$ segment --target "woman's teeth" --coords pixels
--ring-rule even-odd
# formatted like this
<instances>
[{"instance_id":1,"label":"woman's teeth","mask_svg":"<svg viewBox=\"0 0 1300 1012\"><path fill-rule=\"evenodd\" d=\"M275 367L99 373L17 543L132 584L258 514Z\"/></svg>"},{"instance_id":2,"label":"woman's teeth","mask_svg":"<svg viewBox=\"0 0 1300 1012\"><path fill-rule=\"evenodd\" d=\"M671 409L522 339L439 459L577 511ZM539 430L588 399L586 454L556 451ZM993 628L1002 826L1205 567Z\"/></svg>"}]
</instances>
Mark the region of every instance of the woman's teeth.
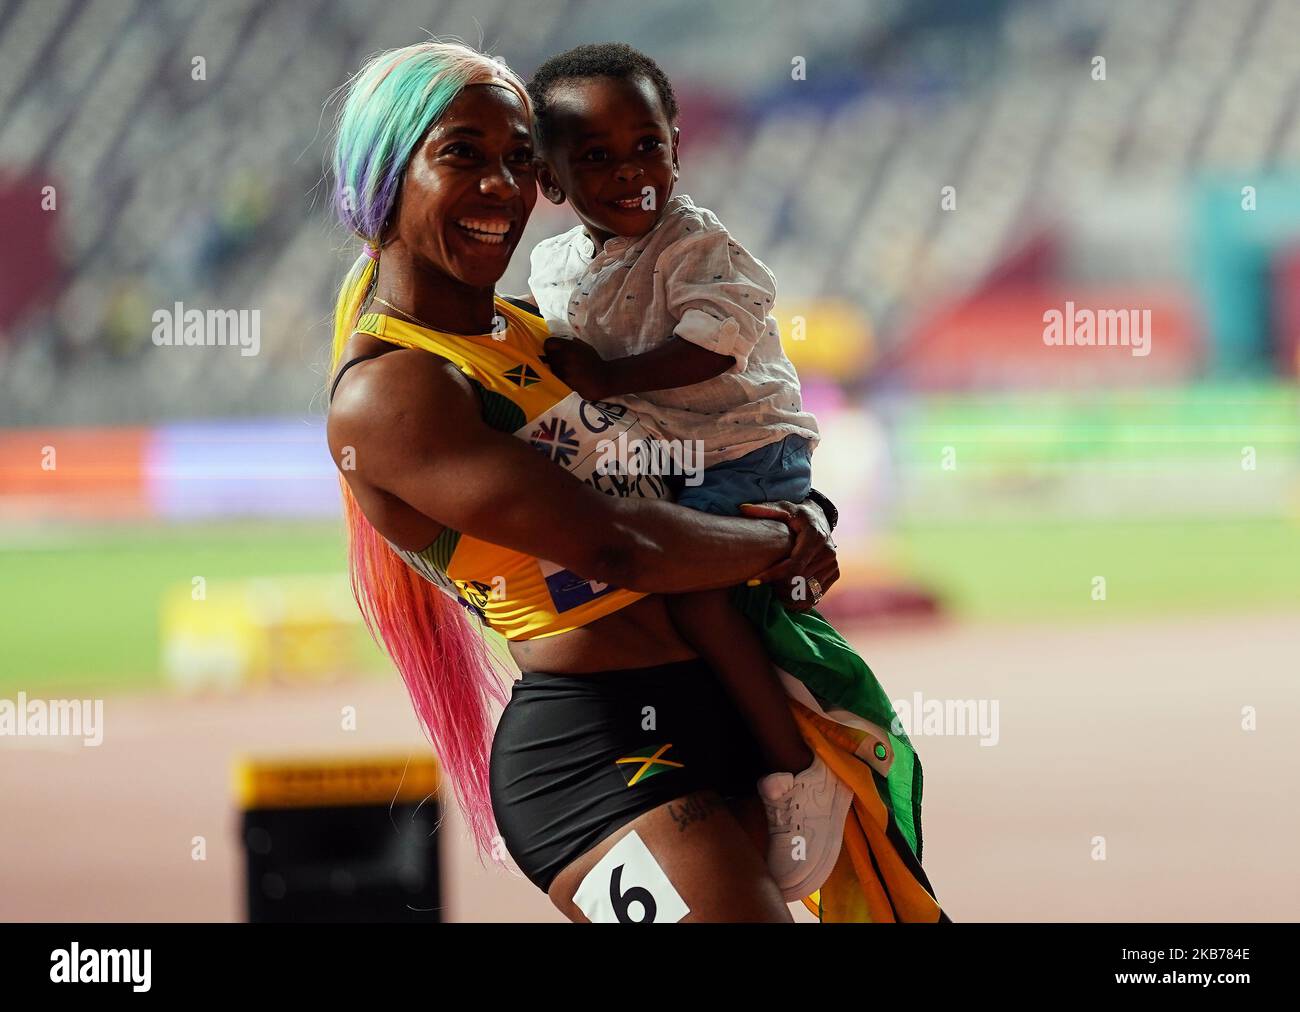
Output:
<instances>
[{"instance_id":1,"label":"woman's teeth","mask_svg":"<svg viewBox=\"0 0 1300 1012\"><path fill-rule=\"evenodd\" d=\"M638 197L615 200L613 203L620 208L631 210L640 208L644 198Z\"/></svg>"},{"instance_id":2,"label":"woman's teeth","mask_svg":"<svg viewBox=\"0 0 1300 1012\"><path fill-rule=\"evenodd\" d=\"M505 237L513 223L508 220L476 219L459 219L456 224L466 231L475 239L486 244L500 244L505 241Z\"/></svg>"}]
</instances>

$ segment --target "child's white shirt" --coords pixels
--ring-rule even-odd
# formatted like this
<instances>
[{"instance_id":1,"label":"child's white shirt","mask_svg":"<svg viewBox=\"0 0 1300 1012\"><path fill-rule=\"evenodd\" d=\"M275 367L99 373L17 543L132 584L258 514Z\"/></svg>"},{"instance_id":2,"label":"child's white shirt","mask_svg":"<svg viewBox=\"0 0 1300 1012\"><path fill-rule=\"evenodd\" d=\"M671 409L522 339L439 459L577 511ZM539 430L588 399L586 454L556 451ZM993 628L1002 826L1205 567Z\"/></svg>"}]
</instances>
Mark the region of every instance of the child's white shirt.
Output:
<instances>
[{"instance_id":1,"label":"child's white shirt","mask_svg":"<svg viewBox=\"0 0 1300 1012\"><path fill-rule=\"evenodd\" d=\"M777 323L771 313L776 293L772 272L735 241L713 213L680 194L670 199L659 222L644 237L613 237L598 251L582 225L539 243L531 253L530 289L553 335L582 338L606 360L650 351L677 336L719 354L734 356L735 363L721 375L694 385L609 398L627 405L664 438L702 441L705 467L734 459L795 432L815 445L820 437L814 416L803 410L797 373L782 349Z\"/></svg>"}]
</instances>

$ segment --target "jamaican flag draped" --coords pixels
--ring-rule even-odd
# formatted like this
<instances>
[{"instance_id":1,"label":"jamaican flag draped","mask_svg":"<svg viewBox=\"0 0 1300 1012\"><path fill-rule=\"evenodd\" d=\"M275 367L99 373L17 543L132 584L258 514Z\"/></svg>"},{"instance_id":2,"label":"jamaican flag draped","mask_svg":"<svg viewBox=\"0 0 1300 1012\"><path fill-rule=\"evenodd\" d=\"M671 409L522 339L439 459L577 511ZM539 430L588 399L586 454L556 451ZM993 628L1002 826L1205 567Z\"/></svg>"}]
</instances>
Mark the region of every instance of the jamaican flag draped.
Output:
<instances>
[{"instance_id":1,"label":"jamaican flag draped","mask_svg":"<svg viewBox=\"0 0 1300 1012\"><path fill-rule=\"evenodd\" d=\"M824 887L803 902L822 922L947 922L921 865L922 843L921 820L922 766L885 692L868 665L830 624L814 610L800 613L786 611L767 586L739 587L732 591L733 602L761 634L773 664L782 671L796 721L809 745L853 791L854 799L847 819L841 855Z\"/></svg>"}]
</instances>

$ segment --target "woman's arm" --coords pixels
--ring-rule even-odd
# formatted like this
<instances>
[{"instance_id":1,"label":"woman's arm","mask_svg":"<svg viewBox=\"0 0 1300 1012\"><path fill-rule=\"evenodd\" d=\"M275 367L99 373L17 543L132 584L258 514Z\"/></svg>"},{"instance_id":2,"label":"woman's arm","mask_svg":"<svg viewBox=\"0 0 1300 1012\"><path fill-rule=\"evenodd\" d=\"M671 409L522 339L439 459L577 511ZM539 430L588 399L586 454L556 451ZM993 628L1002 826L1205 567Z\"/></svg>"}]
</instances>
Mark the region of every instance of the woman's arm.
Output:
<instances>
[{"instance_id":1,"label":"woman's arm","mask_svg":"<svg viewBox=\"0 0 1300 1012\"><path fill-rule=\"evenodd\" d=\"M640 592L673 593L735 585L789 557L794 541L790 527L780 521L718 517L655 500L613 497L594 490L517 438L490 428L481 420L479 401L472 387L453 365L421 351L393 351L365 365L339 392L331 406L328 439L337 463L346 447L353 447L355 468L343 476L393 496L430 519L477 538L555 562L588 578Z\"/></svg>"}]
</instances>

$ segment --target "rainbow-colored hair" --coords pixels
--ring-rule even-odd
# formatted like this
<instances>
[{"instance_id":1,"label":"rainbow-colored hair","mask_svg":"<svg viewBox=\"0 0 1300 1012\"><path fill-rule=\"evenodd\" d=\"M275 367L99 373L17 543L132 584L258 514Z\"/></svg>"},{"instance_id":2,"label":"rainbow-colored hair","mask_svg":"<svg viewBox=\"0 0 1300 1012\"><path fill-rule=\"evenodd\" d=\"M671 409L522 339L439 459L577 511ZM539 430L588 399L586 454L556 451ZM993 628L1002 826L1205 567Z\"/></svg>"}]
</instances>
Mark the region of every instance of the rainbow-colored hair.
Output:
<instances>
[{"instance_id":1,"label":"rainbow-colored hair","mask_svg":"<svg viewBox=\"0 0 1300 1012\"><path fill-rule=\"evenodd\" d=\"M451 783L479 849L490 850L496 831L489 794L488 773L492 701L505 702L502 672L479 628L459 604L407 566L364 516L345 481L341 480L345 520L349 534L349 567L353 591L371 634L382 643L404 679L417 714ZM435 40L375 55L348 83L337 122L333 158L333 205L343 225L367 244L341 285L336 304L330 374L335 371L376 278L381 248L409 161L427 131L465 86L495 83L515 91L531 118L531 107L523 82L504 64L462 44Z\"/></svg>"}]
</instances>

